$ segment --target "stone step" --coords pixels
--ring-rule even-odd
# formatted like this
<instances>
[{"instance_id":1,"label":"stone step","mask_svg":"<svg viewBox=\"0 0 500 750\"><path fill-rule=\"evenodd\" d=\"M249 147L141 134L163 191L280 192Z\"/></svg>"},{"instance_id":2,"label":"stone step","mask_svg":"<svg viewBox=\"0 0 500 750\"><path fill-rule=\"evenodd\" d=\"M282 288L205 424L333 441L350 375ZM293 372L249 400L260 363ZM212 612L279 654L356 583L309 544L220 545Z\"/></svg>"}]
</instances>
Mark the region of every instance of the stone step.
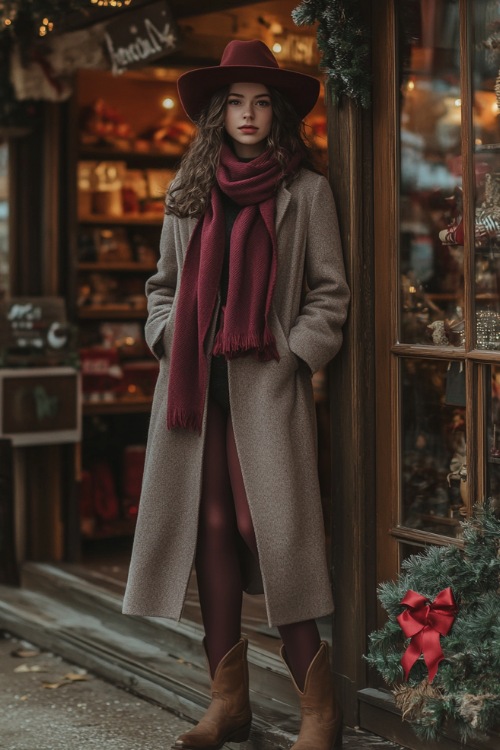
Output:
<instances>
[{"instance_id":1,"label":"stone step","mask_svg":"<svg viewBox=\"0 0 500 750\"><path fill-rule=\"evenodd\" d=\"M43 563L24 563L21 572L22 584L24 588L44 594L66 606L70 605L79 610L91 612L105 621L108 627L119 633L131 633L145 643L150 643L160 648L167 649L172 657L196 666L205 677L206 663L203 645L203 629L193 622L177 622L160 618L126 616L121 613L122 593L119 589L115 592L97 583L99 576L94 574L91 580L87 580L66 570L60 566ZM279 696L280 702L287 706L286 712L293 715L296 711L298 704L287 670L279 656L263 649L254 647L250 642L248 656L251 684L256 693L275 703L275 696Z\"/></svg>"},{"instance_id":2,"label":"stone step","mask_svg":"<svg viewBox=\"0 0 500 750\"><path fill-rule=\"evenodd\" d=\"M178 715L195 722L199 720L209 702L209 686L203 650L201 628L189 623L175 623L154 618L137 618L121 615L121 596L83 580L53 565L29 563L24 566L22 572L23 588L0 587L0 627L43 648L56 653L128 690L156 702ZM266 747L289 748L298 727L298 706L294 694L289 699L289 680L278 658L255 648L249 648L251 698L254 714L251 737L247 743L235 746L245 750L255 750Z\"/></svg>"}]
</instances>

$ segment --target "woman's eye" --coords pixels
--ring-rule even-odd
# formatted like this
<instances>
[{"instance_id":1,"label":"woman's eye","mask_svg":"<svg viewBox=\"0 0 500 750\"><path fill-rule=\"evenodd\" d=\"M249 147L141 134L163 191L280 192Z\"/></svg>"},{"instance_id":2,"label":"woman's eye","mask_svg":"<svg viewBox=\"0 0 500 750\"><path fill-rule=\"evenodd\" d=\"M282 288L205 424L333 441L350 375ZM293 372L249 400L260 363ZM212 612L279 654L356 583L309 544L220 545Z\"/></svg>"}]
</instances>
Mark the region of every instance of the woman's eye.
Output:
<instances>
[{"instance_id":1,"label":"woman's eye","mask_svg":"<svg viewBox=\"0 0 500 750\"><path fill-rule=\"evenodd\" d=\"M241 102L237 99L228 99L227 104L230 105L238 104Z\"/></svg>"},{"instance_id":2,"label":"woman's eye","mask_svg":"<svg viewBox=\"0 0 500 750\"><path fill-rule=\"evenodd\" d=\"M259 105L263 107L267 107L270 106L270 102L266 100L260 100L256 103Z\"/></svg>"}]
</instances>

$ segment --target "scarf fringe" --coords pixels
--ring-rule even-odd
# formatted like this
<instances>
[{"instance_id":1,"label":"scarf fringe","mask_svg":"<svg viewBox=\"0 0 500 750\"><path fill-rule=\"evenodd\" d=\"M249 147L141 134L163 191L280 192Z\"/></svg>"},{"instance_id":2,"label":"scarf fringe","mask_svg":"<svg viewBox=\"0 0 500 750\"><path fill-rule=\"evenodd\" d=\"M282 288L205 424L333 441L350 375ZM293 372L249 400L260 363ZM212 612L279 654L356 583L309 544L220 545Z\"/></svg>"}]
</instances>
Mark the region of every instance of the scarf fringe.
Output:
<instances>
[{"instance_id":1,"label":"scarf fringe","mask_svg":"<svg viewBox=\"0 0 500 750\"><path fill-rule=\"evenodd\" d=\"M263 335L255 334L233 334L227 337L220 329L217 334L214 345L213 352L213 356L224 356L229 360L249 353L254 352L259 361L268 361L272 359L279 361L280 357L276 345L274 334L268 328Z\"/></svg>"},{"instance_id":2,"label":"scarf fringe","mask_svg":"<svg viewBox=\"0 0 500 750\"><path fill-rule=\"evenodd\" d=\"M201 436L202 426L202 414L190 410L179 408L167 409L167 429L170 430L177 428L187 429L193 431L197 431Z\"/></svg>"}]
</instances>

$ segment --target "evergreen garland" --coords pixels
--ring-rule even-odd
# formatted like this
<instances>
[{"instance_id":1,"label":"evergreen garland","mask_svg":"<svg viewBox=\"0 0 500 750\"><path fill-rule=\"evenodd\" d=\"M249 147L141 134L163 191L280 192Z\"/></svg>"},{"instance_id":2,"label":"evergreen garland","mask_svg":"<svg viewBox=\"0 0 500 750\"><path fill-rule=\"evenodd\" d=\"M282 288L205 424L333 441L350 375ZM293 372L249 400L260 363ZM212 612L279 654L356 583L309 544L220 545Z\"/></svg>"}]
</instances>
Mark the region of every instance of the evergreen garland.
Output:
<instances>
[{"instance_id":1,"label":"evergreen garland","mask_svg":"<svg viewBox=\"0 0 500 750\"><path fill-rule=\"evenodd\" d=\"M464 550L453 546L430 547L424 552L406 559L402 565L402 572L396 582L386 582L379 587L379 599L388 615L388 621L381 629L371 634L367 660L393 689L397 706L402 710L403 718L411 722L417 734L428 740L436 738L445 721L451 718L459 730L462 740L500 726L500 521L487 501L484 506L475 506L473 517L463 523ZM401 658L408 644L396 618L402 611L401 601L410 588L432 600L449 585L452 589L459 609L450 633L440 639L445 659L441 663L434 681L430 684L422 655L411 670L408 682L403 682Z\"/></svg>"},{"instance_id":2,"label":"evergreen garland","mask_svg":"<svg viewBox=\"0 0 500 750\"><path fill-rule=\"evenodd\" d=\"M325 69L331 93L336 101L344 94L353 99L364 107L368 107L371 99L371 80L369 58L370 51L369 32L362 19L361 0L303 0L292 13L292 18L297 25L313 25L318 22L317 41L322 57L321 68Z\"/></svg>"}]
</instances>

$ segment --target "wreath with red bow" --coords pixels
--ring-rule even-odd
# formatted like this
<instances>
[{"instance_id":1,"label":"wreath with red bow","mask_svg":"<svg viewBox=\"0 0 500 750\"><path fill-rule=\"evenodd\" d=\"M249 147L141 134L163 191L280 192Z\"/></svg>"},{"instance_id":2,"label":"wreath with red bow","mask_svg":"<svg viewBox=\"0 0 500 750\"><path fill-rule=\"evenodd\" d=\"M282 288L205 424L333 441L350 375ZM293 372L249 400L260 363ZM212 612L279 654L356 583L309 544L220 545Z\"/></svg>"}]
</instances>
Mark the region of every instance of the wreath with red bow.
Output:
<instances>
[{"instance_id":1,"label":"wreath with red bow","mask_svg":"<svg viewBox=\"0 0 500 750\"><path fill-rule=\"evenodd\" d=\"M402 572L396 581L383 583L378 590L379 599L388 616L386 624L370 635L370 648L366 658L392 688L396 704L401 710L403 719L409 721L420 736L428 740L437 738L446 721L455 725L463 741L500 727L500 519L489 502L475 507L473 516L462 524L463 549L453 546L430 546L422 553L406 559L402 565Z\"/></svg>"}]
</instances>

